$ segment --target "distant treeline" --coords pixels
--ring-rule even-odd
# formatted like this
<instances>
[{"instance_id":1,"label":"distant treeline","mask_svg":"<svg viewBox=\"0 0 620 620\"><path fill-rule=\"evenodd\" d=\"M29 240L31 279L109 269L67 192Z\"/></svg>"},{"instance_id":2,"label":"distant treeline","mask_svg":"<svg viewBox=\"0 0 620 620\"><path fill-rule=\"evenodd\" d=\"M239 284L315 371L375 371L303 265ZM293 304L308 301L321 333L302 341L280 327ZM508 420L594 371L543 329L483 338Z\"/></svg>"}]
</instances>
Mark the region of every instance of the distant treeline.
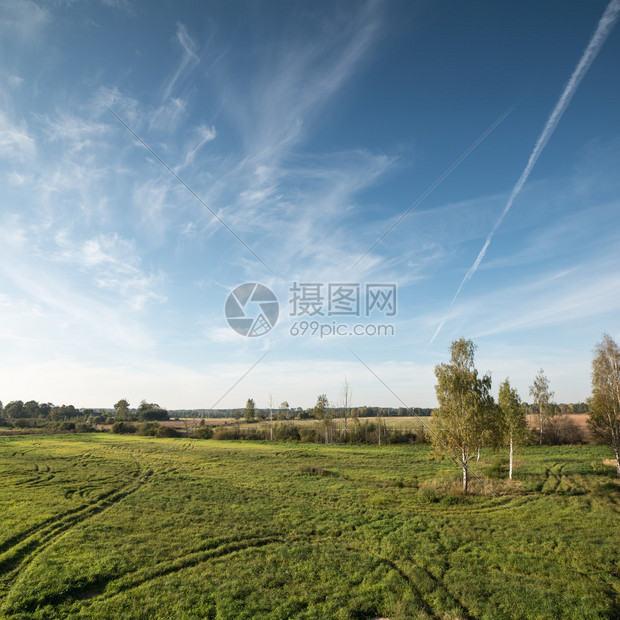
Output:
<instances>
[{"instance_id":1,"label":"distant treeline","mask_svg":"<svg viewBox=\"0 0 620 620\"><path fill-rule=\"evenodd\" d=\"M362 418L371 417L420 416L430 416L433 408L422 408L418 407L408 408L385 408L369 406L354 408L348 408L349 416ZM244 408L237 409L220 409L216 410L198 409L178 409L169 411L170 418L224 418L239 419L244 417ZM305 409L300 407L284 409L276 408L256 408L256 416L265 419L269 418L272 413L274 418L279 420L308 419L314 418L314 408ZM344 417L344 408L336 407L332 408L335 417Z\"/></svg>"},{"instance_id":2,"label":"distant treeline","mask_svg":"<svg viewBox=\"0 0 620 620\"><path fill-rule=\"evenodd\" d=\"M365 418L370 417L407 417L430 416L433 410L432 408L415 407L411 408L385 408L373 406L356 407L348 408L349 417ZM203 418L207 419L222 418L240 419L244 417L245 408L236 409L177 409L169 411L170 418ZM273 412L273 418L279 420L310 419L314 418L314 408L293 408L283 409L275 407L271 410L267 408L256 408L256 417L267 420ZM584 402L568 403L553 404L557 414L562 415L582 413L589 413L589 405ZM331 408L335 417L344 417L344 409L340 407ZM534 406L524 403L530 413L534 413Z\"/></svg>"},{"instance_id":3,"label":"distant treeline","mask_svg":"<svg viewBox=\"0 0 620 620\"><path fill-rule=\"evenodd\" d=\"M163 420L174 418L197 418L209 419L218 418L241 419L244 415L244 409L178 409L169 411L154 403L149 403L143 400L137 408L130 408L128 401L121 400L112 408L78 408L72 405L56 405L52 403L40 403L34 400L26 401L16 400L3 405L0 400L0 427L11 428L47 428L54 431L71 430L87 431L91 427L101 424L112 424L119 421L132 422L143 422ZM355 418L395 417L418 416L425 417L431 415L432 408L385 408L369 406L348 409L348 417ZM300 407L284 409L276 408L270 410L265 408L256 410L256 419L268 419L273 413L273 419L278 421L311 419L315 417L313 408L305 409ZM589 407L586 402L565 404L552 404L558 414L588 413ZM335 418L344 417L344 408L335 407L331 409ZM533 411L532 407L525 403L529 412Z\"/></svg>"},{"instance_id":4,"label":"distant treeline","mask_svg":"<svg viewBox=\"0 0 620 620\"><path fill-rule=\"evenodd\" d=\"M4 407L0 400L0 427L17 428L44 428L54 431L70 431L87 432L94 429L98 424L113 423L120 420L133 421L159 421L169 419L168 411L153 403L148 403L143 400L138 408L132 410L124 406L108 409L77 408L72 405L55 405L51 403L40 403L33 400L25 402L17 400L7 403ZM126 401L119 401L118 405L122 403L127 404Z\"/></svg>"}]
</instances>

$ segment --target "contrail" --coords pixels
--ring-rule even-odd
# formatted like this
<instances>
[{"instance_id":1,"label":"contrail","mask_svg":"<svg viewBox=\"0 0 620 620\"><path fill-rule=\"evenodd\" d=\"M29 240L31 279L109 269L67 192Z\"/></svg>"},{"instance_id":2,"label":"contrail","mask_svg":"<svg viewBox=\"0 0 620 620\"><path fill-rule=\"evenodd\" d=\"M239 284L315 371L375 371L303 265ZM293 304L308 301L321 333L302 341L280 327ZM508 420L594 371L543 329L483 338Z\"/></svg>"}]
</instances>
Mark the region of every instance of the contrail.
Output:
<instances>
[{"instance_id":1,"label":"contrail","mask_svg":"<svg viewBox=\"0 0 620 620\"><path fill-rule=\"evenodd\" d=\"M465 283L474 275L483 259L493 237L527 180L532 170L581 82L615 24L620 14L620 0L611 0L599 22L597 28L555 107L548 119L537 141L524 170L512 191L504 209L494 224L481 250L460 284L448 308L449 314ZM447 319L447 315L442 320L430 341L429 346L434 341Z\"/></svg>"}]
</instances>

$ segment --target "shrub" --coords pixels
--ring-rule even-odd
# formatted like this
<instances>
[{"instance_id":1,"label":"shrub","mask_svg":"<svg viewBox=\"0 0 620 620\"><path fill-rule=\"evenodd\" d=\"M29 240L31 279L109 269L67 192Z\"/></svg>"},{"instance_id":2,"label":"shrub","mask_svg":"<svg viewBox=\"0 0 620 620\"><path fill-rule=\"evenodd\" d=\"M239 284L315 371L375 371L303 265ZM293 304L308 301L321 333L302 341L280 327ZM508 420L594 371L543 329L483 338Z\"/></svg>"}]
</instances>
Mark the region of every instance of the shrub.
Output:
<instances>
[{"instance_id":1,"label":"shrub","mask_svg":"<svg viewBox=\"0 0 620 620\"><path fill-rule=\"evenodd\" d=\"M161 438L172 438L179 437L183 434L176 429L172 427L166 426L159 426L156 431L155 436Z\"/></svg>"},{"instance_id":2,"label":"shrub","mask_svg":"<svg viewBox=\"0 0 620 620\"><path fill-rule=\"evenodd\" d=\"M240 438L244 440L263 440L269 438L269 431L256 428L249 428L242 431Z\"/></svg>"},{"instance_id":3,"label":"shrub","mask_svg":"<svg viewBox=\"0 0 620 620\"><path fill-rule=\"evenodd\" d=\"M214 430L213 434L213 438L217 440L237 440L241 438L240 430L238 425L232 427L226 426L217 426Z\"/></svg>"},{"instance_id":4,"label":"shrub","mask_svg":"<svg viewBox=\"0 0 620 620\"><path fill-rule=\"evenodd\" d=\"M156 436L157 432L159 428L159 424L156 422L142 422L137 427L136 434L143 436Z\"/></svg>"},{"instance_id":5,"label":"shrub","mask_svg":"<svg viewBox=\"0 0 620 620\"><path fill-rule=\"evenodd\" d=\"M418 490L417 495L418 500L422 503L435 503L440 500L435 489L427 487L423 487Z\"/></svg>"},{"instance_id":6,"label":"shrub","mask_svg":"<svg viewBox=\"0 0 620 620\"><path fill-rule=\"evenodd\" d=\"M563 415L549 420L543 430L543 442L547 445L561 445L580 444L585 442L585 437L582 429L571 419L570 415Z\"/></svg>"},{"instance_id":7,"label":"shrub","mask_svg":"<svg viewBox=\"0 0 620 620\"><path fill-rule=\"evenodd\" d=\"M34 420L33 420L26 418L18 418L13 420L13 426L16 428L30 428L34 426Z\"/></svg>"},{"instance_id":8,"label":"shrub","mask_svg":"<svg viewBox=\"0 0 620 620\"><path fill-rule=\"evenodd\" d=\"M273 434L274 439L278 441L296 441L300 440L300 432L297 426L293 424L281 423L274 425Z\"/></svg>"},{"instance_id":9,"label":"shrub","mask_svg":"<svg viewBox=\"0 0 620 620\"><path fill-rule=\"evenodd\" d=\"M202 426L202 425L190 432L190 437L198 439L211 439L214 434L213 428L206 426Z\"/></svg>"},{"instance_id":10,"label":"shrub","mask_svg":"<svg viewBox=\"0 0 620 620\"><path fill-rule=\"evenodd\" d=\"M507 478L508 472L507 462L505 458L498 458L492 465L488 467L483 470L485 475L489 478L494 479L500 479Z\"/></svg>"},{"instance_id":11,"label":"shrub","mask_svg":"<svg viewBox=\"0 0 620 620\"><path fill-rule=\"evenodd\" d=\"M319 442L319 433L317 429L313 427L300 427L298 431L299 435L300 441L307 443L315 443Z\"/></svg>"},{"instance_id":12,"label":"shrub","mask_svg":"<svg viewBox=\"0 0 620 620\"><path fill-rule=\"evenodd\" d=\"M96 432L96 428L91 424L90 424L82 422L75 424L75 431L78 433L85 433Z\"/></svg>"},{"instance_id":13,"label":"shrub","mask_svg":"<svg viewBox=\"0 0 620 620\"><path fill-rule=\"evenodd\" d=\"M388 432L383 436L382 441L387 444L401 444L408 443L412 444L417 443L417 433L409 430L389 429L388 428Z\"/></svg>"},{"instance_id":14,"label":"shrub","mask_svg":"<svg viewBox=\"0 0 620 620\"><path fill-rule=\"evenodd\" d=\"M127 422L122 421L118 421L112 425L111 432L115 434L132 434L136 432L137 428L134 424Z\"/></svg>"},{"instance_id":15,"label":"shrub","mask_svg":"<svg viewBox=\"0 0 620 620\"><path fill-rule=\"evenodd\" d=\"M356 444L370 444L377 443L378 439L376 423L365 420L364 422L354 423L349 429L346 438L347 443Z\"/></svg>"}]
</instances>

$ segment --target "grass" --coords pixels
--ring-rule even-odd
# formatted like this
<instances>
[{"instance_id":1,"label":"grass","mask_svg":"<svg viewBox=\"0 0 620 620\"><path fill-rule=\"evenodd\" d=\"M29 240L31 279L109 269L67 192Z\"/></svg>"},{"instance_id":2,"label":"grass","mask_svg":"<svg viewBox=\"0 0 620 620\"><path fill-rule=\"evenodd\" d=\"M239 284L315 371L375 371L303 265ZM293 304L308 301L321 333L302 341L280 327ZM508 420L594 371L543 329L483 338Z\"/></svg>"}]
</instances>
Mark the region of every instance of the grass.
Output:
<instances>
[{"instance_id":1,"label":"grass","mask_svg":"<svg viewBox=\"0 0 620 620\"><path fill-rule=\"evenodd\" d=\"M461 496L457 471L448 461L433 461L428 446L335 446L156 439L129 436L60 435L0 437L0 617L9 619L66 618L494 618L620 618L618 541L620 537L620 485L613 477L613 468L602 463L608 452L602 447L529 447L518 454L515 482L507 481L502 457L488 452L474 468L473 495Z\"/></svg>"}]
</instances>

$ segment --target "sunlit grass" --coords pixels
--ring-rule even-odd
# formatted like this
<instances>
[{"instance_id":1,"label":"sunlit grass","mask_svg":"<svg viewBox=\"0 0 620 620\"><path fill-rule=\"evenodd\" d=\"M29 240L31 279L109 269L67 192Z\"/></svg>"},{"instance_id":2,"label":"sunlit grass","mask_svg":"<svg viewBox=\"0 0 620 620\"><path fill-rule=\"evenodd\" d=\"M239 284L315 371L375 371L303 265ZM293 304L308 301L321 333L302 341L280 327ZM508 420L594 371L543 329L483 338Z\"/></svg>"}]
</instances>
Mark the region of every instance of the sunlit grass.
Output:
<instances>
[{"instance_id":1,"label":"sunlit grass","mask_svg":"<svg viewBox=\"0 0 620 620\"><path fill-rule=\"evenodd\" d=\"M610 618L619 611L618 558L620 487L602 461L608 453L600 447L526 448L518 456L515 482L506 481L500 455L488 451L474 467L473 494L464 498L459 492L458 472L449 461L435 461L428 446L331 446L73 435L1 438L0 443L0 615L9 618L91 617L96 618L430 618L437 617Z\"/></svg>"}]
</instances>

